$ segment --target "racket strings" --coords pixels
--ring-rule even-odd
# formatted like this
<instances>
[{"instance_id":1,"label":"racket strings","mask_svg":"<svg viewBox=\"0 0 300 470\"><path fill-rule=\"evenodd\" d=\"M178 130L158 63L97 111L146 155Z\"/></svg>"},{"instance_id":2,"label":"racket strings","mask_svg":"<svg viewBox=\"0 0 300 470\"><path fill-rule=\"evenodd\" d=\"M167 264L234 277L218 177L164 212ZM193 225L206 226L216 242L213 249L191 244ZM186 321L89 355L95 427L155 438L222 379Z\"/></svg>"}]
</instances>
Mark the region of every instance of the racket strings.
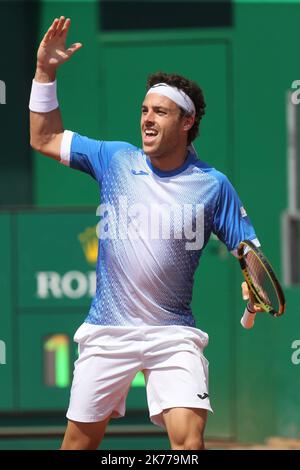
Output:
<instances>
[{"instance_id":1,"label":"racket strings","mask_svg":"<svg viewBox=\"0 0 300 470\"><path fill-rule=\"evenodd\" d=\"M264 303L271 306L275 309L279 307L279 302L278 297L271 278L261 262L259 258L254 252L250 250L244 256L248 273L252 279L253 284L259 295Z\"/></svg>"}]
</instances>

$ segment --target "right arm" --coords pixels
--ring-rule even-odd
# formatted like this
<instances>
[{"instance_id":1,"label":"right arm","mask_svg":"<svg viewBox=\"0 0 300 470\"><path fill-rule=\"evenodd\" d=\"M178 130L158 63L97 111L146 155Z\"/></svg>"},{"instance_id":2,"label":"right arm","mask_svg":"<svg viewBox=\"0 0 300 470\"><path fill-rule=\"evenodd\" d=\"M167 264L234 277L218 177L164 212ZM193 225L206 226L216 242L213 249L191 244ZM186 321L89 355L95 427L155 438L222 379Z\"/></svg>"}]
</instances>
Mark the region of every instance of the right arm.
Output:
<instances>
[{"instance_id":1,"label":"right arm","mask_svg":"<svg viewBox=\"0 0 300 470\"><path fill-rule=\"evenodd\" d=\"M36 73L34 79L38 84L52 84L56 79L56 72L58 67L69 59L76 51L83 46L79 43L75 43L66 50L65 45L67 35L70 25L70 20L63 17L59 19L55 19L45 35L39 47L37 55L37 64ZM30 143L33 148L43 154L57 160L60 160L60 150L64 129L60 111L58 107L57 108L47 112L30 111Z\"/></svg>"}]
</instances>

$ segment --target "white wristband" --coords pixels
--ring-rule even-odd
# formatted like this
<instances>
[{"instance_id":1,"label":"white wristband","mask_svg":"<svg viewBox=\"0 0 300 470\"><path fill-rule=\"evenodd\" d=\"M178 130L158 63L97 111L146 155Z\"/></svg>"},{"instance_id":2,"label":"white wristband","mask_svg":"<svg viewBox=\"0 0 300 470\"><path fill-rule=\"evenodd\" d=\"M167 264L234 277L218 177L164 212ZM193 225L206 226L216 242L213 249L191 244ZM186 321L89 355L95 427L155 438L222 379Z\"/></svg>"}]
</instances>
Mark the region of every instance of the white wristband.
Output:
<instances>
[{"instance_id":1,"label":"white wristband","mask_svg":"<svg viewBox=\"0 0 300 470\"><path fill-rule=\"evenodd\" d=\"M247 329L253 328L256 315L256 312L254 311L249 310L248 305L247 306L245 309L243 316L240 321L242 326Z\"/></svg>"},{"instance_id":2,"label":"white wristband","mask_svg":"<svg viewBox=\"0 0 300 470\"><path fill-rule=\"evenodd\" d=\"M38 82L33 79L31 92L29 104L29 109L34 112L39 112L44 113L49 112L59 107L58 100L57 101L56 81L48 83L42 83Z\"/></svg>"}]
</instances>

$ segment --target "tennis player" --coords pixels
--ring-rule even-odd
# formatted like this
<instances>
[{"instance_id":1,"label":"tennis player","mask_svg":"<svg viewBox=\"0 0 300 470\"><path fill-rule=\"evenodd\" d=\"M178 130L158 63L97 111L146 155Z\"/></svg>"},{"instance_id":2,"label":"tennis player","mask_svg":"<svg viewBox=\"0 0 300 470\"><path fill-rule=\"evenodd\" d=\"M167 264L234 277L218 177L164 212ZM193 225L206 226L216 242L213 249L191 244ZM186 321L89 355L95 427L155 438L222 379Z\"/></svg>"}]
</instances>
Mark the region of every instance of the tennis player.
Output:
<instances>
[{"instance_id":1,"label":"tennis player","mask_svg":"<svg viewBox=\"0 0 300 470\"><path fill-rule=\"evenodd\" d=\"M213 232L225 243L229 251L234 252L242 239L256 240L256 234L236 193L226 176L198 159L191 144L197 135L200 121L205 112L205 104L202 92L198 85L181 76L158 73L150 76L142 105L141 118L142 149L126 142L108 142L94 140L64 129L56 94L56 69L83 46L78 42L66 49L65 44L71 20L61 17L54 21L41 42L37 56L37 67L30 98L31 144L34 149L70 167L89 174L96 180L101 189L101 203L98 209L100 220L98 225L99 247L96 293L85 321L76 332L74 339L79 345L79 357L75 365L69 408L67 414L68 424L61 449L96 449L102 440L108 420L125 415L125 400L132 381L138 371L144 372L151 421L167 430L172 449L185 449L196 450L204 448L203 436L208 410L212 411L208 387L208 362L202 353L208 342L208 335L195 327L195 320L190 308L194 274L203 250Z\"/></svg>"}]
</instances>

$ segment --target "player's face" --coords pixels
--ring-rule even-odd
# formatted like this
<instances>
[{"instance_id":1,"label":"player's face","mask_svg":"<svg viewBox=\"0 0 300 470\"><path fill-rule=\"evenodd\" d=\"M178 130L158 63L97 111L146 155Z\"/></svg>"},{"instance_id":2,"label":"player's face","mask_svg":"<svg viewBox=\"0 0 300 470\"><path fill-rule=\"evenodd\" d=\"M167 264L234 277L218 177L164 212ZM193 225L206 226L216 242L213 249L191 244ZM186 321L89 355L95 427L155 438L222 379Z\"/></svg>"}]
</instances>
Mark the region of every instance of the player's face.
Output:
<instances>
[{"instance_id":1,"label":"player's face","mask_svg":"<svg viewBox=\"0 0 300 470\"><path fill-rule=\"evenodd\" d=\"M143 147L144 152L150 157L158 158L171 154L181 143L186 141L186 133L183 129L184 122L180 113L180 108L173 101L166 97L155 93L151 93L145 97L142 107L141 124L141 128Z\"/></svg>"}]
</instances>

